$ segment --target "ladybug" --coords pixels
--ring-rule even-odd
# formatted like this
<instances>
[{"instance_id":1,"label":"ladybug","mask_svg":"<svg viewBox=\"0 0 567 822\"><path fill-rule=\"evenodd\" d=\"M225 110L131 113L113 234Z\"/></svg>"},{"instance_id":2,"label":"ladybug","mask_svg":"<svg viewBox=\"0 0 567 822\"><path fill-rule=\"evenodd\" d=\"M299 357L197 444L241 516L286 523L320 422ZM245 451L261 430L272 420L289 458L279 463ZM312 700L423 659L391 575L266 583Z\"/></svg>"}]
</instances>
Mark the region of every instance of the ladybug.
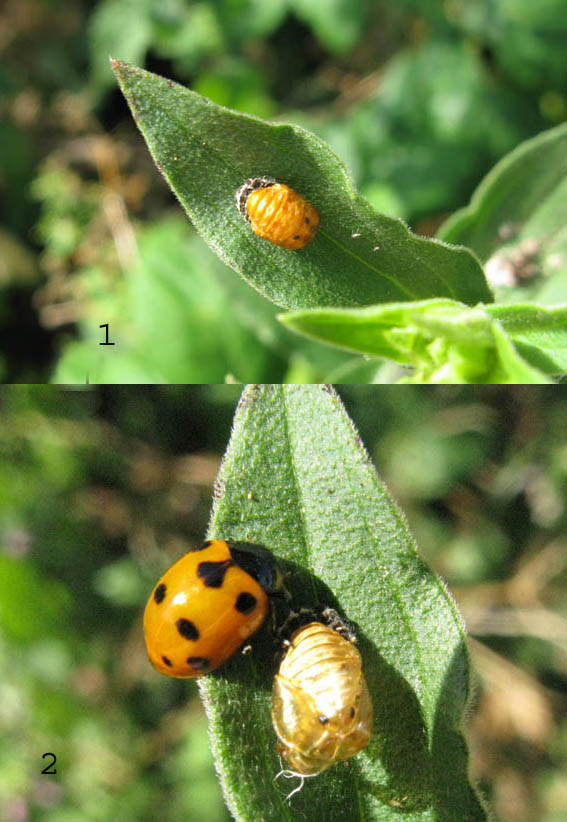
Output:
<instances>
[{"instance_id":1,"label":"ladybug","mask_svg":"<svg viewBox=\"0 0 567 822\"><path fill-rule=\"evenodd\" d=\"M199 548L190 551L169 568L159 581L148 601L144 615L144 629L147 652L152 665L161 673L180 678L197 677L212 671L226 661L263 623L269 609L268 595L282 593L283 577L269 552L264 546L215 539L206 542Z\"/></svg>"},{"instance_id":2,"label":"ladybug","mask_svg":"<svg viewBox=\"0 0 567 822\"><path fill-rule=\"evenodd\" d=\"M285 249L298 250L308 245L314 238L320 223L320 217L316 208L303 196L284 184L267 177L248 179L238 190L236 194L237 205L240 212L249 222L253 231L257 236Z\"/></svg>"},{"instance_id":3,"label":"ladybug","mask_svg":"<svg viewBox=\"0 0 567 822\"><path fill-rule=\"evenodd\" d=\"M363 674L360 653L353 644L354 638L346 629L315 622L311 622L293 633L273 684L272 721L279 740L276 748L294 774L301 777L317 775L337 762L353 756L369 743L373 726L373 706Z\"/></svg>"}]
</instances>

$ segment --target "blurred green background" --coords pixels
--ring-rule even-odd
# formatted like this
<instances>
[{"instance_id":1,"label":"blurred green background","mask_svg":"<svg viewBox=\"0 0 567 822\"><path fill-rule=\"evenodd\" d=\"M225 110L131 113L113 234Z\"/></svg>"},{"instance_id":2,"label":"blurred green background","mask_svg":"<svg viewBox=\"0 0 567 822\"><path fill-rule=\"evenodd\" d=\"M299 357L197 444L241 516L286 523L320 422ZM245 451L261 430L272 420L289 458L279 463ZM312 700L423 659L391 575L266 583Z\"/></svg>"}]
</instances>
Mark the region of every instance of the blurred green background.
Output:
<instances>
[{"instance_id":1,"label":"blurred green background","mask_svg":"<svg viewBox=\"0 0 567 822\"><path fill-rule=\"evenodd\" d=\"M205 535L214 481L240 391L237 386L64 388L12 386L0 389L0 733L0 818L5 822L106 822L110 819L221 822L228 819L214 773L203 712L194 682L175 680L156 673L147 660L141 631L144 603L162 571ZM561 822L567 818L567 436L567 387L375 387L343 385L339 391L379 471L407 515L422 555L445 578L468 623L477 694L468 724L472 773L502 822ZM57 775L41 775L46 751L56 754Z\"/></svg>"},{"instance_id":2,"label":"blurred green background","mask_svg":"<svg viewBox=\"0 0 567 822\"><path fill-rule=\"evenodd\" d=\"M0 378L7 382L217 383L225 380L315 382L324 378L344 382L367 380L360 359L304 341L281 327L275 319L276 308L224 267L193 231L153 164L115 83L108 62L109 55L128 60L180 82L233 109L301 124L324 138L345 161L362 193L381 211L405 218L419 233L433 233L447 214L467 202L472 190L494 163L522 140L566 118L565 55L567 28L564 0L382 0L73 0L6 0L0 10ZM100 347L108 323L113 347Z\"/></svg>"}]
</instances>

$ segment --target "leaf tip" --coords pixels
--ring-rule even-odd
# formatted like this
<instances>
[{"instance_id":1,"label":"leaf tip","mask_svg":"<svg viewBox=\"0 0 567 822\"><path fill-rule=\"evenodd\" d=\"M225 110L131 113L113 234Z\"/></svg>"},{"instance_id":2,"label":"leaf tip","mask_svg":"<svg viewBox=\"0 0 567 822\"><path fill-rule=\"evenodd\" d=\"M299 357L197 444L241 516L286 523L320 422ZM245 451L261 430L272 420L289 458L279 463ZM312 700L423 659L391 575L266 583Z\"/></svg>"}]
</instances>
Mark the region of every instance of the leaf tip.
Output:
<instances>
[{"instance_id":1,"label":"leaf tip","mask_svg":"<svg viewBox=\"0 0 567 822\"><path fill-rule=\"evenodd\" d=\"M121 60L109 56L109 60L111 68L117 77L126 72L127 69L130 68L129 64Z\"/></svg>"}]
</instances>

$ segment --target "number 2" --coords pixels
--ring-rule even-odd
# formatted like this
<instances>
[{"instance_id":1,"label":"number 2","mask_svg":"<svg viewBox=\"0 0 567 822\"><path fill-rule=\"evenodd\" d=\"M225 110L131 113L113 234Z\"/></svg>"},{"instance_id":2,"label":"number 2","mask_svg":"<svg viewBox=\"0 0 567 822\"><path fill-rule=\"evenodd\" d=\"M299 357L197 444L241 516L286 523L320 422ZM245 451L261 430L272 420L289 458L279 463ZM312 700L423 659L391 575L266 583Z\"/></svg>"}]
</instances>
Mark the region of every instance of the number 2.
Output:
<instances>
[{"instance_id":1,"label":"number 2","mask_svg":"<svg viewBox=\"0 0 567 822\"><path fill-rule=\"evenodd\" d=\"M55 765L56 759L56 755L50 752L42 754L42 760L46 757L52 757L52 761L47 765L45 767L41 772L42 774L51 775L56 774L56 769L50 770Z\"/></svg>"}]
</instances>

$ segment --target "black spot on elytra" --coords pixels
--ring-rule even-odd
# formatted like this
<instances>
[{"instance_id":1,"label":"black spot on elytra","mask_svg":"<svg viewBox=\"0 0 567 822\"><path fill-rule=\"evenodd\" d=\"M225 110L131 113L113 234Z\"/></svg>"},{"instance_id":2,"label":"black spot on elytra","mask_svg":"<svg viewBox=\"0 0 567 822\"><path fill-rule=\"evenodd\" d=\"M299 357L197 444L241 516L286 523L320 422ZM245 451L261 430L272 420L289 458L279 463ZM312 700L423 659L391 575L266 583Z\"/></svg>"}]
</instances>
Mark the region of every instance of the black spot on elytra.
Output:
<instances>
[{"instance_id":1,"label":"black spot on elytra","mask_svg":"<svg viewBox=\"0 0 567 822\"><path fill-rule=\"evenodd\" d=\"M305 223L308 224L310 223L310 221L308 217L305 217L304 220Z\"/></svg>"},{"instance_id":2,"label":"black spot on elytra","mask_svg":"<svg viewBox=\"0 0 567 822\"><path fill-rule=\"evenodd\" d=\"M187 662L193 669L198 670L204 670L210 667L210 661L208 658L196 657L187 657Z\"/></svg>"},{"instance_id":3,"label":"black spot on elytra","mask_svg":"<svg viewBox=\"0 0 567 822\"><path fill-rule=\"evenodd\" d=\"M355 708L353 707L351 707L350 712L350 716L352 719L355 715Z\"/></svg>"},{"instance_id":4,"label":"black spot on elytra","mask_svg":"<svg viewBox=\"0 0 567 822\"><path fill-rule=\"evenodd\" d=\"M252 612L255 608L257 604L257 599L251 593L246 592L239 594L235 604L236 610L243 614L248 614Z\"/></svg>"},{"instance_id":5,"label":"black spot on elytra","mask_svg":"<svg viewBox=\"0 0 567 822\"><path fill-rule=\"evenodd\" d=\"M165 597L166 593L166 585L160 582L154 591L153 597L156 604L160 604Z\"/></svg>"},{"instance_id":6,"label":"black spot on elytra","mask_svg":"<svg viewBox=\"0 0 567 822\"><path fill-rule=\"evenodd\" d=\"M295 240L299 240L300 239L300 235L294 235L293 239Z\"/></svg>"},{"instance_id":7,"label":"black spot on elytra","mask_svg":"<svg viewBox=\"0 0 567 822\"><path fill-rule=\"evenodd\" d=\"M219 562L203 562L198 565L197 570L197 576L202 579L206 587L219 588L223 585L225 575L229 567L234 563L229 559Z\"/></svg>"},{"instance_id":8,"label":"black spot on elytra","mask_svg":"<svg viewBox=\"0 0 567 822\"><path fill-rule=\"evenodd\" d=\"M176 626L178 631L181 636L188 640L196 641L199 637L199 632L197 628L194 623L187 619L181 618L176 621Z\"/></svg>"},{"instance_id":9,"label":"black spot on elytra","mask_svg":"<svg viewBox=\"0 0 567 822\"><path fill-rule=\"evenodd\" d=\"M162 656L162 661L166 666L171 667L172 667L172 663L170 659L168 657L164 656Z\"/></svg>"},{"instance_id":10,"label":"black spot on elytra","mask_svg":"<svg viewBox=\"0 0 567 822\"><path fill-rule=\"evenodd\" d=\"M318 717L319 722L324 725L329 721L327 716L320 714Z\"/></svg>"}]
</instances>

